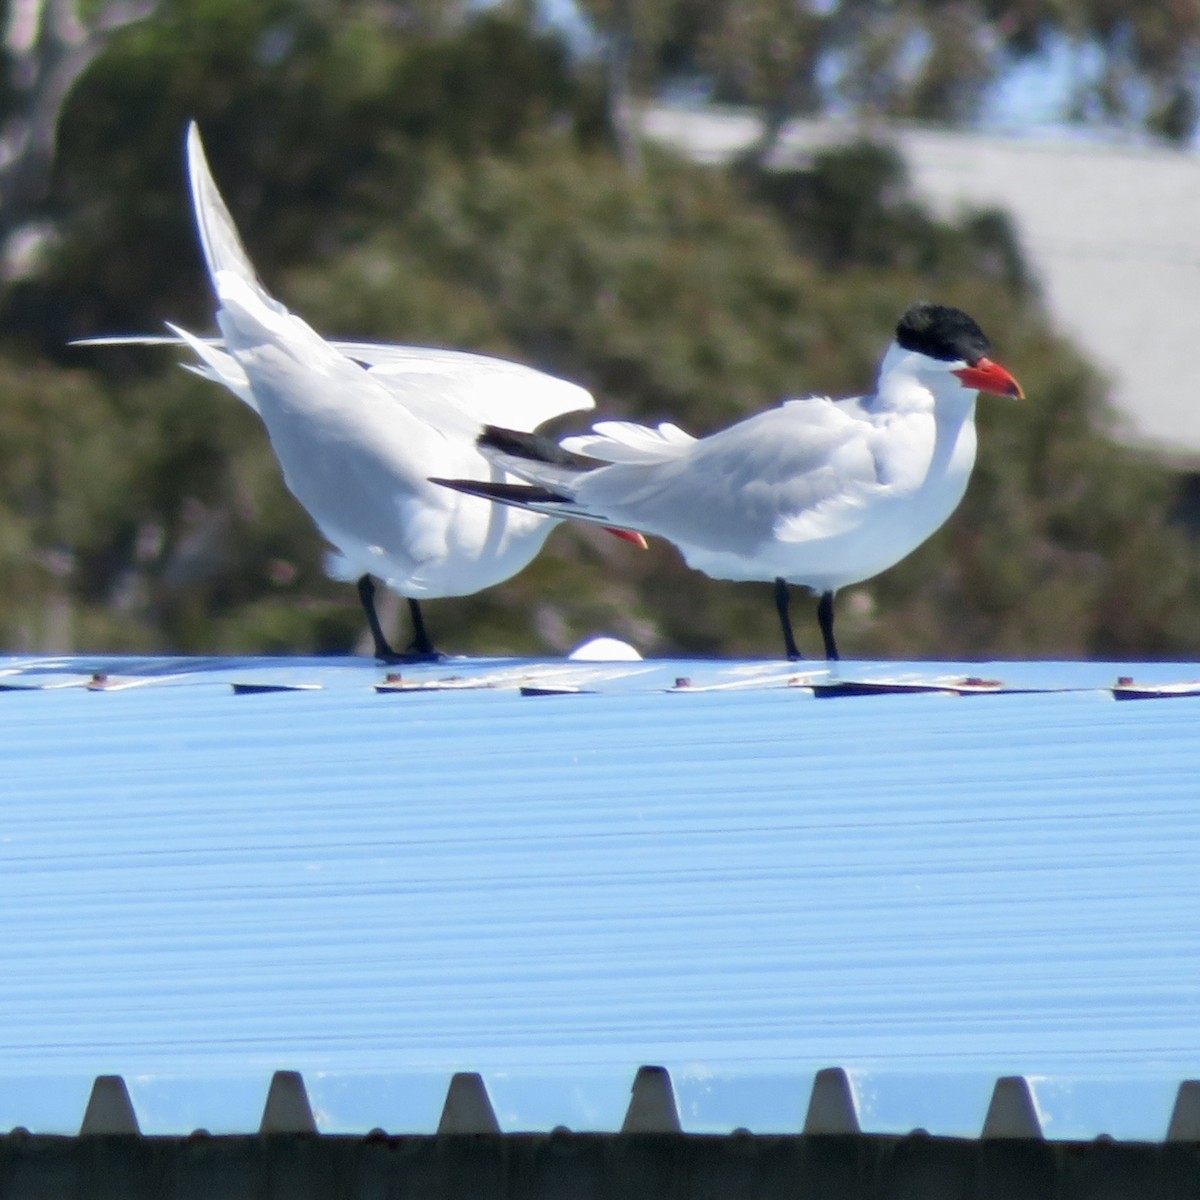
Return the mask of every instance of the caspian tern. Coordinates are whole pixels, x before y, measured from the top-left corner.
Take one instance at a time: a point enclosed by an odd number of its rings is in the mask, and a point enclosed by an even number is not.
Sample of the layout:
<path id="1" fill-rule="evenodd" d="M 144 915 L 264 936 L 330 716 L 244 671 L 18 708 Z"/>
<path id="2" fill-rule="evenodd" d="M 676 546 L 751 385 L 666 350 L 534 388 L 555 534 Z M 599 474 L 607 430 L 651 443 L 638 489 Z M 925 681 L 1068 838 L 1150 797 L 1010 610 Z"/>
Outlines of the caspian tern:
<path id="1" fill-rule="evenodd" d="M 171 337 L 88 338 L 88 344 L 184 344 L 201 360 L 189 368 L 223 385 L 260 414 L 289 488 L 334 548 L 325 565 L 330 576 L 356 583 L 378 658 L 388 661 L 437 656 L 425 628 L 418 599 L 467 595 L 507 579 L 531 562 L 557 521 L 540 513 L 505 508 L 431 484 L 430 474 L 496 482 L 506 479 L 475 443 L 488 422 L 527 432 L 555 416 L 595 407 L 586 389 L 520 364 L 470 353 L 418 347 L 327 341 L 264 290 L 211 174 L 195 123 L 186 138 L 194 216 L 218 307 L 219 338 L 201 338 L 173 325 Z M 414 638 L 405 656 L 395 654 L 383 633 L 376 613 L 374 575 L 409 601 Z M 614 534 L 644 544 L 640 536 L 613 528 Z"/>
<path id="2" fill-rule="evenodd" d="M 615 525 L 671 540 L 690 566 L 718 579 L 772 581 L 788 659 L 799 658 L 788 609 L 788 584 L 804 585 L 819 596 L 818 615 L 827 659 L 837 660 L 833 604 L 837 589 L 870 578 L 904 558 L 943 524 L 962 500 L 976 455 L 975 402 L 979 391 L 1021 398 L 1022 390 L 1011 374 L 988 357 L 991 345 L 975 321 L 962 310 L 923 302 L 907 309 L 883 358 L 874 394 L 847 399 L 797 398 L 698 440 L 668 422 L 653 428 L 625 422 L 602 422 L 589 433 L 556 443 L 525 432 L 489 427 L 479 445 L 492 462 L 526 481 L 520 484 L 440 478 L 442 485 L 508 505 L 580 521 Z"/>

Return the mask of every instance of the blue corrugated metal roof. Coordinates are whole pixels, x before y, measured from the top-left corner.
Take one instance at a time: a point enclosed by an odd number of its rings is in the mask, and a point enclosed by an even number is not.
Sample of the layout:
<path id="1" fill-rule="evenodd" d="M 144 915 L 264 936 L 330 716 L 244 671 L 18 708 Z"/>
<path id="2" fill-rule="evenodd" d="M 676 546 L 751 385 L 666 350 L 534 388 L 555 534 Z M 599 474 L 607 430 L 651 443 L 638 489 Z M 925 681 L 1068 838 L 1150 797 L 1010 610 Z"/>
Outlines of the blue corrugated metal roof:
<path id="1" fill-rule="evenodd" d="M 816 1068 L 839 1063 L 855 1078 L 865 1128 L 976 1134 L 997 1075 L 1032 1075 L 1049 1136 L 1163 1137 L 1178 1081 L 1200 1073 L 1200 786 L 1200 697 L 1113 702 L 1118 675 L 1142 684 L 1184 684 L 1200 678 L 1195 664 L 841 664 L 838 681 L 922 683 L 996 693 L 839 695 L 822 664 L 677 662 L 595 664 L 465 660 L 404 670 L 401 685 L 453 680 L 448 690 L 377 691 L 388 672 L 363 660 L 1 659 L 0 726 L 5 802 L 0 841 L 0 908 L 8 917 L 0 958 L 0 1124 L 73 1131 L 96 1073 L 126 1075 L 145 1131 L 254 1128 L 272 1070 L 302 1069 L 325 1129 L 433 1128 L 452 1070 L 482 1071 L 505 1128 L 616 1128 L 639 1063 L 670 1066 L 687 1129 L 798 1129 Z M 580 691 L 522 695 L 520 684 Z M 235 692 L 233 684 L 299 690 Z"/>

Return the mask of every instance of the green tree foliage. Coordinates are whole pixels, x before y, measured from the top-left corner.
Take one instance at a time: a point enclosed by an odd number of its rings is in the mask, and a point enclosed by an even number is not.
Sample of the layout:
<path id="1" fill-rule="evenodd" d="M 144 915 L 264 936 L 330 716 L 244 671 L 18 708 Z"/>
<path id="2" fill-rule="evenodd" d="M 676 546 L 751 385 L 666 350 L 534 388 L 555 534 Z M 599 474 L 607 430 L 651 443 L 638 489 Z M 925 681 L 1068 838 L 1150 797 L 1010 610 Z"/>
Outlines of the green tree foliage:
<path id="1" fill-rule="evenodd" d="M 1172 142 L 1186 143 L 1195 135 L 1200 114 L 1200 96 L 1196 67 L 1200 46 L 1200 4 L 1195 0 L 1177 0 L 1165 5 L 1149 5 L 1126 0 L 1063 0 L 1053 5 L 1011 5 L 1003 0 L 987 0 L 986 11 L 995 20 L 1008 53 L 1016 58 L 1041 53 L 1056 39 L 1065 39 L 1079 52 L 1071 90 L 1071 115 L 1082 122 L 1138 124 Z"/>
<path id="2" fill-rule="evenodd" d="M 977 316 L 1030 394 L 1025 403 L 982 398 L 980 462 L 963 508 L 934 539 L 900 566 L 839 599 L 844 648 L 857 655 L 1190 654 L 1200 647 L 1200 593 L 1189 539 L 1169 521 L 1179 481 L 1105 439 L 1102 384 L 1066 344 L 1053 337 L 1007 220 L 986 211 L 946 223 L 917 204 L 893 152 L 863 143 L 825 152 L 805 172 L 760 177 L 717 171 L 648 150 L 641 171 L 624 170 L 606 130 L 600 83 L 515 10 L 465 14 L 448 6 L 173 0 L 153 20 L 123 31 L 80 84 L 65 114 L 53 202 L 59 236 L 43 269 L 0 293 L 0 645 L 9 650 L 334 651 L 352 647 L 362 628 L 353 589 L 323 578 L 321 538 L 284 488 L 257 417 L 224 392 L 178 369 L 174 350 L 69 350 L 71 336 L 156 328 L 166 318 L 209 329 L 212 309 L 191 227 L 181 161 L 185 120 L 200 120 L 215 172 L 268 286 L 327 334 L 463 347 L 515 357 L 590 385 L 602 415 L 674 420 L 701 434 L 793 394 L 865 390 L 899 312 L 918 295 L 961 305 Z M 441 644 L 466 652 L 549 652 L 603 630 L 632 639 L 647 653 L 778 654 L 766 586 L 718 583 L 688 570 L 668 545 L 640 553 L 600 532 L 561 529 L 529 570 L 482 595 L 432 604 L 429 616 Z"/>
<path id="3" fill-rule="evenodd" d="M 604 37 L 611 85 L 627 108 L 630 96 L 655 94 L 684 82 L 704 81 L 716 100 L 754 106 L 762 114 L 762 132 L 747 161 L 761 168 L 788 119 L 832 111 L 960 124 L 976 120 L 992 85 L 1029 59 L 1054 57 L 1059 76 L 1070 61 L 1061 118 L 1095 126 L 1119 125 L 1141 129 L 1182 144 L 1194 137 L 1200 113 L 1197 61 L 1200 56 L 1200 0 L 1148 5 L 1134 0 L 1058 0 L 1054 4 L 1014 3 L 1010 0 L 707 0 L 658 0 L 641 6 L 610 0 L 582 0 L 581 4 Z"/>

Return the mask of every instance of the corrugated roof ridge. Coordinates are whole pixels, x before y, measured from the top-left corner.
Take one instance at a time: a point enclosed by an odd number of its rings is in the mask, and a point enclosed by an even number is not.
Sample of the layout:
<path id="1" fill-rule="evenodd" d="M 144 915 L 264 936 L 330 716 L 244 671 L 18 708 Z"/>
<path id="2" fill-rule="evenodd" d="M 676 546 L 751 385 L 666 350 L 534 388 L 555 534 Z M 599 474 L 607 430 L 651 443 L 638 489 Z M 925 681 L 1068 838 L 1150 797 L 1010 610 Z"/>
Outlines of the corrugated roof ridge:
<path id="1" fill-rule="evenodd" d="M 670 1073 L 664 1066 L 646 1065 L 638 1069 L 631 1087 L 631 1098 L 620 1132 L 624 1134 L 658 1134 L 685 1133 Z M 1035 1087 L 1027 1076 L 998 1077 L 978 1139 L 983 1140 L 1009 1139 L 1047 1140 L 1036 1101 Z M 859 1114 L 849 1071 L 831 1066 L 815 1072 L 804 1125 L 796 1132 L 811 1136 L 871 1133 L 860 1127 Z M 456 1072 L 450 1079 L 437 1134 L 499 1134 L 503 1132 L 482 1075 L 476 1072 Z M 312 1107 L 301 1072 L 278 1069 L 271 1078 L 258 1134 L 320 1133 L 320 1122 Z M 143 1136 L 126 1082 L 120 1074 L 96 1076 L 79 1132 L 80 1137 L 118 1134 Z M 1164 1143 L 1200 1143 L 1200 1080 L 1182 1080 L 1178 1086 L 1175 1103 L 1162 1139 Z M 742 1127 L 732 1132 L 743 1136 L 750 1131 Z"/>

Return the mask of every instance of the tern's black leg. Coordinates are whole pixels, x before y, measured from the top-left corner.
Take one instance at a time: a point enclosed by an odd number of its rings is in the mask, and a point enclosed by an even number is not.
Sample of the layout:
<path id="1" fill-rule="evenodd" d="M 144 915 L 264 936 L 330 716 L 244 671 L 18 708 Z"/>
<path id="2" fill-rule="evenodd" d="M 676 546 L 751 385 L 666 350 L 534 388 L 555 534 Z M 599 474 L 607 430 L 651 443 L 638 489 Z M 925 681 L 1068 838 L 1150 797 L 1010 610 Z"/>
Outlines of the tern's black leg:
<path id="1" fill-rule="evenodd" d="M 834 618 L 834 592 L 826 591 L 820 597 L 817 610 L 818 620 L 824 641 L 826 658 L 831 661 L 837 661 L 839 656 L 833 632 Z"/>
<path id="2" fill-rule="evenodd" d="M 394 664 L 427 661 L 440 661 L 444 656 L 434 648 L 426 630 L 421 611 L 417 602 L 409 597 L 408 602 L 414 633 L 413 641 L 403 655 L 395 652 L 382 631 L 375 605 L 375 584 L 370 574 L 365 574 L 357 582 L 358 593 L 373 638 L 375 657 L 381 661 Z"/>
<path id="3" fill-rule="evenodd" d="M 383 632 L 378 617 L 375 604 L 375 583 L 369 574 L 365 574 L 357 580 L 357 590 L 374 642 L 375 658 L 385 662 L 392 662 L 398 658 Z"/>
<path id="4" fill-rule="evenodd" d="M 787 581 L 779 576 L 775 581 L 774 592 L 775 603 L 784 636 L 786 657 L 790 660 L 798 660 L 803 657 L 796 644 L 789 612 L 789 595 Z"/>
<path id="5" fill-rule="evenodd" d="M 408 648 L 407 655 L 411 658 L 439 659 L 443 657 L 434 647 L 426 630 L 421 609 L 417 601 L 408 597 L 408 603 L 413 631 L 413 639 Z"/>

